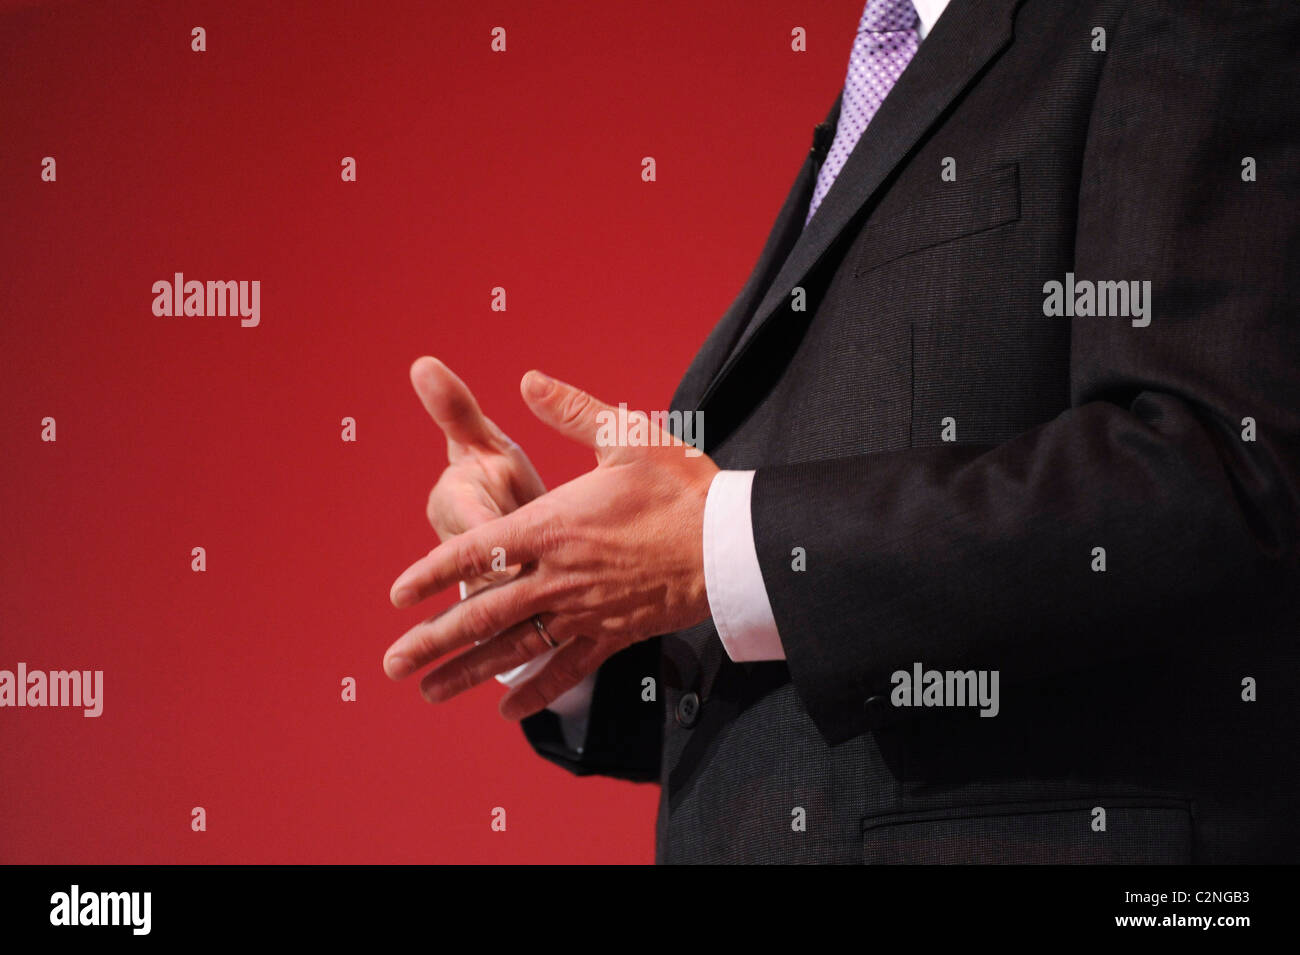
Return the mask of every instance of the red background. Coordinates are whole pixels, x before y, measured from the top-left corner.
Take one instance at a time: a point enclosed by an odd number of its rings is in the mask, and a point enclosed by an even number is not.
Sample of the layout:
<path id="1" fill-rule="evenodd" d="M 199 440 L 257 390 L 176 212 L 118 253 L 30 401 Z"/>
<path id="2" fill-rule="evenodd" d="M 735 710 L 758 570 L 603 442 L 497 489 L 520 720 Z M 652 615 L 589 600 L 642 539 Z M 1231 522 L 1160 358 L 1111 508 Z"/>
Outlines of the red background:
<path id="1" fill-rule="evenodd" d="M 496 422 L 525 447 L 550 486 L 589 468 L 589 454 L 546 430 L 521 405 L 518 378 L 534 366 L 633 408 L 663 408 L 699 344 L 738 291 L 842 78 L 861 2 L 343 3 L 12 3 L 0 11 L 0 204 L 2 220 L 0 669 L 104 669 L 104 715 L 93 720 L 71 709 L 0 709 L 0 861 L 32 863 L 285 862 L 649 862 L 657 788 L 571 776 L 532 754 L 517 726 L 499 718 L 495 683 L 436 708 L 420 700 L 414 679 L 394 685 L 381 671 L 383 649 L 431 609 L 395 611 L 387 601 L 392 579 L 436 542 L 423 514 L 426 496 L 445 460 L 444 443 L 411 390 L 406 371 L 419 354 L 436 354 L 466 379 Z M 151 285 L 179 271 L 196 280 L 261 280 L 261 327 L 242 329 L 237 318 L 155 318 Z M 358 182 L 340 181 L 341 157 L 357 157 Z M 507 27 L 507 53 L 490 52 L 492 27 Z M 340 441 L 342 417 L 357 418 L 358 443 Z M 42 156 L 56 157 L 58 182 L 40 181 Z M 640 159 L 655 156 L 659 181 L 642 183 Z M 40 420 L 57 418 L 57 444 L 40 441 Z M 794 26 L 808 29 L 808 53 L 790 51 Z M 207 52 L 190 51 L 191 27 L 207 28 Z M 190 571 L 192 547 L 207 548 L 207 573 Z M 191 807 L 207 809 L 208 831 L 190 831 Z M 340 700 L 342 677 L 357 678 L 358 702 Z M 507 289 L 508 311 L 490 311 L 490 289 Z M 494 806 L 507 808 L 507 832 L 490 830 Z"/>

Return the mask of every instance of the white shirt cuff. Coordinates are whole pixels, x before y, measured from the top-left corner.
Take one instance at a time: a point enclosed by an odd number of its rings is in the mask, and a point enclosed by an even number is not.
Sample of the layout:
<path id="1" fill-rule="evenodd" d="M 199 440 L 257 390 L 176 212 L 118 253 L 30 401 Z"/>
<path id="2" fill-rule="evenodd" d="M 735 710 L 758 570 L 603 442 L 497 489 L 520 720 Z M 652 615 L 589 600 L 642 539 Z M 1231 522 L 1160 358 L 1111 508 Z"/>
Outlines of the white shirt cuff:
<path id="1" fill-rule="evenodd" d="M 703 536 L 705 583 L 712 618 L 724 648 L 733 662 L 760 662 L 786 659 L 756 553 L 751 512 L 751 496 L 754 471 L 732 471 L 722 470 L 712 480 L 706 499 Z"/>

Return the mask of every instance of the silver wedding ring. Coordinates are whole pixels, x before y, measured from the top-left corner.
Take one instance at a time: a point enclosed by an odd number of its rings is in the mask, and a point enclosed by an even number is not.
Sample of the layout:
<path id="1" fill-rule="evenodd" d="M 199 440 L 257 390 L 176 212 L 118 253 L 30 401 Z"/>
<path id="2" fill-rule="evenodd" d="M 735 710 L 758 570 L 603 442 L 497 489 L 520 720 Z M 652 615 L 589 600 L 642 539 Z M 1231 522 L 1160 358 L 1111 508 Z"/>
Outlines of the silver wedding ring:
<path id="1" fill-rule="evenodd" d="M 538 633 L 549 648 L 554 649 L 560 646 L 549 633 L 541 620 L 539 615 L 533 615 L 531 619 Z"/>

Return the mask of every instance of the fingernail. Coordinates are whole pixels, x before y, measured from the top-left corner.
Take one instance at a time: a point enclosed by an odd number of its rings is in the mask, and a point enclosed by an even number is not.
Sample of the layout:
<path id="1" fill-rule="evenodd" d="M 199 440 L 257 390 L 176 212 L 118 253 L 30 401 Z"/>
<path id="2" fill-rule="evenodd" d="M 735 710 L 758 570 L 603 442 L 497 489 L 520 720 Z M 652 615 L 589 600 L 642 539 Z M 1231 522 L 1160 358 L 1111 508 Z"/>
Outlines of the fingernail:
<path id="1" fill-rule="evenodd" d="M 391 656 L 385 662 L 385 669 L 388 676 L 392 679 L 396 680 L 404 678 L 410 672 L 409 663 L 404 657 L 398 656 Z"/>
<path id="2" fill-rule="evenodd" d="M 530 371 L 525 378 L 525 390 L 527 395 L 533 398 L 543 398 L 552 388 L 552 379 L 537 371 Z"/>
<path id="3" fill-rule="evenodd" d="M 412 590 L 408 588 L 401 588 L 393 591 L 390 595 L 392 603 L 397 607 L 404 607 L 410 604 L 414 595 Z"/>

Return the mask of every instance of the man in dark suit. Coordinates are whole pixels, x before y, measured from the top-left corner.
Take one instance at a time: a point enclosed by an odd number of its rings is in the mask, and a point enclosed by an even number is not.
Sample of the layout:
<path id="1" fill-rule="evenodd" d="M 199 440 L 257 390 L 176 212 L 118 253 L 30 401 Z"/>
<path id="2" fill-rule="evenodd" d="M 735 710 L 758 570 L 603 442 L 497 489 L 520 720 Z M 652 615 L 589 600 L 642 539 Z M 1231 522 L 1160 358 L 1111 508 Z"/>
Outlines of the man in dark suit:
<path id="1" fill-rule="evenodd" d="M 466 579 L 468 598 L 399 639 L 385 661 L 396 679 L 458 647 L 475 645 L 426 674 L 421 688 L 436 701 L 521 664 L 503 704 L 541 754 L 572 770 L 661 783 L 656 857 L 662 862 L 1239 862 L 1300 860 L 1297 501 L 1299 468 L 1300 17 L 1294 4 L 1159 0 L 952 0 L 947 4 L 870 1 L 842 94 L 821 126 L 749 280 L 686 372 L 671 407 L 705 414 L 707 457 L 672 446 L 608 448 L 592 436 L 606 407 L 574 388 L 530 372 L 523 394 L 538 416 L 597 448 L 598 468 L 551 493 L 453 374 L 429 358 L 412 368 L 417 389 L 448 435 L 452 462 L 429 505 L 443 544 L 397 579 L 393 601 L 403 607 Z M 513 571 L 492 564 L 493 547 L 503 547 Z"/>

